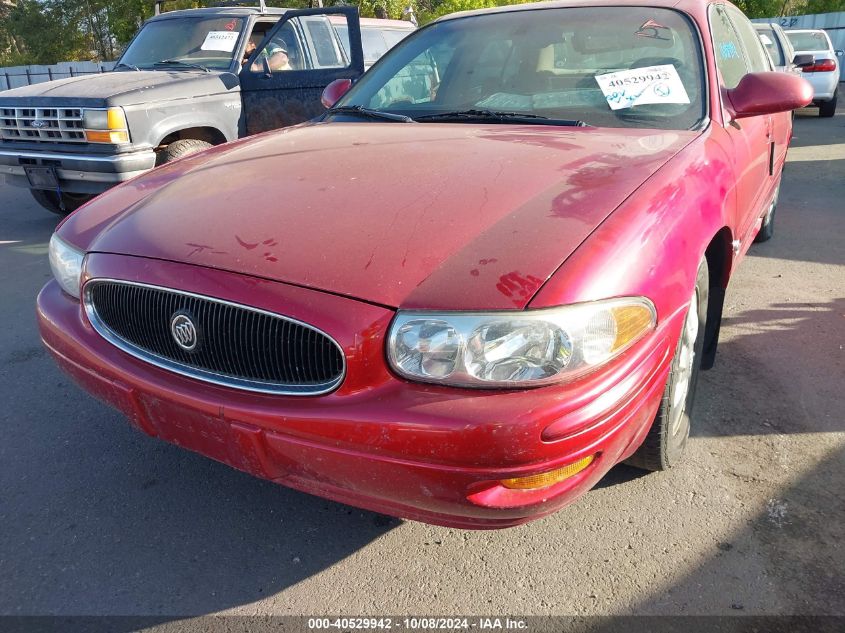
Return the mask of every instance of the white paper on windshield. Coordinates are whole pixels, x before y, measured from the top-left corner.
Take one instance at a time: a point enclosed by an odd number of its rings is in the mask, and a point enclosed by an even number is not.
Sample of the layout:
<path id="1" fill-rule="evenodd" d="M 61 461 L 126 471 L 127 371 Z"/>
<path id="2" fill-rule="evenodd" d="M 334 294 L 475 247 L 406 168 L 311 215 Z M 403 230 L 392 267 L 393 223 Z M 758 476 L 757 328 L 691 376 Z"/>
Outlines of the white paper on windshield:
<path id="1" fill-rule="evenodd" d="M 201 46 L 201 50 L 206 50 L 232 52 L 238 40 L 239 32 L 233 31 L 210 31 L 207 35 L 205 40 Z"/>
<path id="2" fill-rule="evenodd" d="M 613 72 L 594 76 L 611 109 L 616 110 L 628 108 L 639 105 L 654 104 L 689 104 L 690 100 L 675 67 L 670 64 Z"/>

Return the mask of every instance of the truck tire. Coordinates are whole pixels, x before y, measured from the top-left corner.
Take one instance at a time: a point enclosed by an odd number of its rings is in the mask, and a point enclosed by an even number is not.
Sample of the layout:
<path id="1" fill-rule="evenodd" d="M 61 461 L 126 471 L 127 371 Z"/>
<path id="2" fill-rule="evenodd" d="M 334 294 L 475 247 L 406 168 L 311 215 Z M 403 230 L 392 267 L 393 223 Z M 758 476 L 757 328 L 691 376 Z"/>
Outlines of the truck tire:
<path id="1" fill-rule="evenodd" d="M 671 366 L 667 382 L 657 414 L 642 445 L 625 463 L 647 471 L 660 471 L 673 467 L 680 461 L 685 449 L 690 430 L 690 420 L 698 379 L 702 355 L 707 313 L 709 284 L 709 274 L 706 258 L 699 266 L 695 285 Z"/>
<path id="2" fill-rule="evenodd" d="M 156 162 L 156 167 L 190 155 L 212 147 L 211 143 L 195 139 L 180 139 L 170 143 L 163 149 L 157 153 Z"/>
<path id="3" fill-rule="evenodd" d="M 35 201 L 45 209 L 55 214 L 62 216 L 67 215 L 95 197 L 95 194 L 87 194 L 61 193 L 49 190 L 45 190 L 31 189 L 30 192 Z"/>
<path id="4" fill-rule="evenodd" d="M 837 104 L 837 94 L 838 93 L 834 92 L 834 96 L 831 100 L 820 103 L 819 110 L 819 116 L 823 118 L 827 118 L 832 117 L 835 115 Z"/>

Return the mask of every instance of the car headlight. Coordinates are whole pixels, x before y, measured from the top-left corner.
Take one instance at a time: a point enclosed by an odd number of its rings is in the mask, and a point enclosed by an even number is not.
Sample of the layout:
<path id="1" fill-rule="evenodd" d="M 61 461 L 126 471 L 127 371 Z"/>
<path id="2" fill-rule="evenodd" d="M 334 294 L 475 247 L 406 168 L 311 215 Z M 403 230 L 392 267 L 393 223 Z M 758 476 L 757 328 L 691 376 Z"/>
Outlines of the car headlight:
<path id="1" fill-rule="evenodd" d="M 656 326 L 656 310 L 647 298 L 633 297 L 615 299 L 525 312 L 457 313 L 399 312 L 392 323 L 388 340 L 388 359 L 394 370 L 408 379 L 458 386 L 513 388 L 538 386 L 565 381 L 582 375 L 614 359 Z"/>
<path id="2" fill-rule="evenodd" d="M 73 248 L 54 233 L 49 244 L 49 259 L 51 268 L 55 278 L 64 291 L 75 298 L 80 298 L 80 285 L 82 265 L 85 253 Z"/>
<path id="3" fill-rule="evenodd" d="M 83 113 L 83 126 L 87 142 L 118 144 L 126 143 L 130 141 L 127 122 L 123 109 L 118 107 L 103 109 L 85 109 Z"/>

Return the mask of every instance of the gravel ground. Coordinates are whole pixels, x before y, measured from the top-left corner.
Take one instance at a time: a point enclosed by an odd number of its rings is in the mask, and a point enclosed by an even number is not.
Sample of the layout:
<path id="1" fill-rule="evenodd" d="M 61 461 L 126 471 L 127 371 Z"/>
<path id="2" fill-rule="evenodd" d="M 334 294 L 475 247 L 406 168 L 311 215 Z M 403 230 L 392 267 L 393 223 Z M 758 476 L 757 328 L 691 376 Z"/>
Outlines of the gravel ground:
<path id="1" fill-rule="evenodd" d="M 809 110 L 799 115 L 772 242 L 754 246 L 730 286 L 717 366 L 702 375 L 687 461 L 673 472 L 644 475 L 627 467 L 618 467 L 579 502 L 544 520 L 501 532 L 467 532 L 394 520 L 284 489 L 132 431 L 120 416 L 83 393 L 58 371 L 40 345 L 33 316 L 34 296 L 50 275 L 45 250 L 55 219 L 35 206 L 27 192 L 0 185 L 0 424 L 5 438 L 0 445 L 0 614 L 121 614 L 162 616 L 162 621 L 208 613 L 261 614 L 693 614 L 720 615 L 845 614 L 845 504 L 842 493 L 845 488 L 845 246 L 845 112 L 826 120 Z"/>

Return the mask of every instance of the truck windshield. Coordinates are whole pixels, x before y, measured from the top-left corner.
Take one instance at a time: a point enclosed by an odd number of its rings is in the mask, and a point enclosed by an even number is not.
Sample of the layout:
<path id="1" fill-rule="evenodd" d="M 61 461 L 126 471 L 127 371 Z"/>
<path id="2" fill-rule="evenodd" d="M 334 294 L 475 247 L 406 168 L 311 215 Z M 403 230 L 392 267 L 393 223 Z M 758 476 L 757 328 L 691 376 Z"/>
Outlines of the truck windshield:
<path id="1" fill-rule="evenodd" d="M 118 63 L 128 66 L 146 70 L 153 69 L 195 69 L 195 64 L 208 69 L 225 70 L 229 68 L 244 25 L 243 18 L 223 17 L 209 18 L 175 18 L 155 20 L 147 23 L 132 42 Z"/>
<path id="2" fill-rule="evenodd" d="M 475 123 L 480 111 L 532 118 L 538 125 L 579 120 L 594 126 L 688 129 L 697 126 L 705 115 L 704 80 L 700 41 L 687 18 L 675 10 L 628 6 L 608 6 L 525 10 L 452 19 L 426 26 L 398 44 L 352 88 L 337 106 L 355 106 L 407 116 L 419 121 Z"/>

